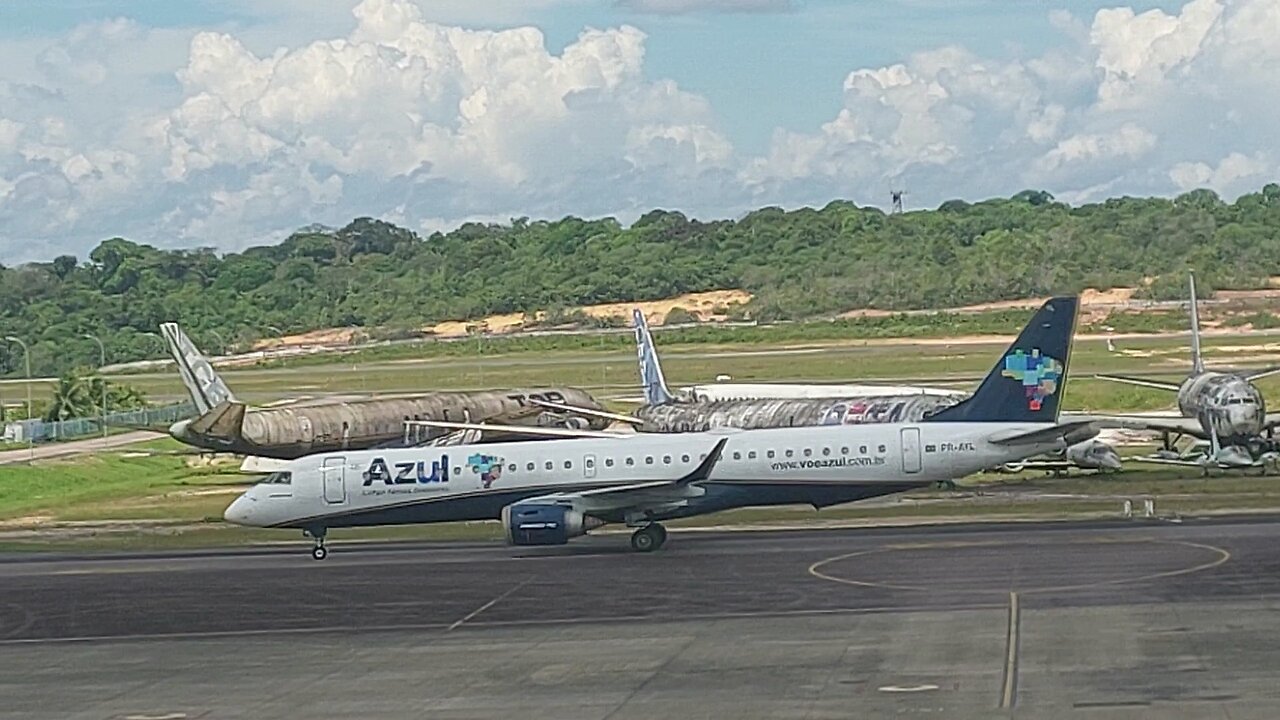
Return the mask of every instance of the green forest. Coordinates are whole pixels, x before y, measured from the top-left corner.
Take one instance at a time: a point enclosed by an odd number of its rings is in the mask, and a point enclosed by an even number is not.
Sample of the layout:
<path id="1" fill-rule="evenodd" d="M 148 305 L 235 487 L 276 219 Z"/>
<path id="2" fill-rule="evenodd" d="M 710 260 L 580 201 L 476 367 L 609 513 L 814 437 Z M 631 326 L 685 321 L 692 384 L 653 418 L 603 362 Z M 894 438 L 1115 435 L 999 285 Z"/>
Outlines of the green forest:
<path id="1" fill-rule="evenodd" d="M 810 318 L 854 308 L 910 309 L 940 307 L 1144 283 L 1144 296 L 1163 299 L 1182 297 L 1186 270 L 1195 267 L 1205 288 L 1257 288 L 1280 271 L 1280 185 L 1270 184 L 1229 204 L 1207 189 L 1168 198 L 1119 198 L 1072 208 L 1040 190 L 974 203 L 952 199 L 936 209 L 893 214 L 843 201 L 792 211 L 767 206 L 736 220 L 703 221 L 656 209 L 627 227 L 614 219 L 538 221 L 520 218 L 505 224 L 472 224 L 426 237 L 381 221 L 361 217 L 340 230 L 304 228 L 279 244 L 219 256 L 213 249 L 161 250 L 120 238 L 106 239 L 84 259 L 64 255 L 47 262 L 0 269 L 0 336 L 15 335 L 29 342 L 40 375 L 99 364 L 99 349 L 86 333 L 102 338 L 110 362 L 158 356 L 163 346 L 156 329 L 162 321 L 179 321 L 205 350 L 218 352 L 260 337 L 327 327 L 362 326 L 374 337 L 408 336 L 425 323 L 505 312 L 545 310 L 561 318 L 565 307 L 594 303 L 658 299 L 693 291 L 743 287 L 756 297 L 736 313 L 762 321 Z M 22 372 L 21 349 L 1 343 L 0 375 Z"/>

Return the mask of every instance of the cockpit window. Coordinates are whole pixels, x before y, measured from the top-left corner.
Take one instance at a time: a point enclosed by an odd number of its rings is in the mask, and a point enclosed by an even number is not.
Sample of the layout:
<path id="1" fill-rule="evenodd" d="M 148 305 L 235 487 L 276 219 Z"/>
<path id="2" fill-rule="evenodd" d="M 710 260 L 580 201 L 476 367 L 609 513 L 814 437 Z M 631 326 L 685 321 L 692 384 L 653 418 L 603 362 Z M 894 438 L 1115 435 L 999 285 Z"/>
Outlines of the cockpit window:
<path id="1" fill-rule="evenodd" d="M 285 485 L 291 484 L 292 472 L 278 472 L 268 475 L 262 482 L 262 484 Z"/>

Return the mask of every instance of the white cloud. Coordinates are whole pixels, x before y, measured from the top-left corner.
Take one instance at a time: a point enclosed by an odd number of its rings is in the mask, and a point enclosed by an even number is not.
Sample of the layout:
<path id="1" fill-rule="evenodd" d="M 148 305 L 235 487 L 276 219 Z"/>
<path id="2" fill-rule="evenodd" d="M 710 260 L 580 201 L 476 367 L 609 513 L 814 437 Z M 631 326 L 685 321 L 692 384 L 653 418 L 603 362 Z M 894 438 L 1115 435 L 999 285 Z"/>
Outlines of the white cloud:
<path id="1" fill-rule="evenodd" d="M 1059 11 L 1053 18 L 1071 43 L 1030 59 L 990 60 L 956 47 L 920 53 L 897 65 L 852 71 L 845 82 L 844 109 L 816 133 L 777 132 L 769 153 L 747 165 L 741 176 L 760 198 L 790 198 L 813 203 L 841 195 L 883 203 L 889 184 L 909 186 L 916 202 L 1010 193 L 1026 187 L 1046 188 L 1062 198 L 1091 201 L 1108 192 L 1171 193 L 1201 182 L 1240 193 L 1276 175 L 1271 102 L 1280 89 L 1280 0 L 1191 0 L 1175 15 L 1154 10 L 1139 14 L 1126 7 L 1099 11 L 1088 26 Z"/>
<path id="2" fill-rule="evenodd" d="M 462 0 L 427 6 L 404 0 L 362 0 L 340 30 L 327 29 L 278 50 L 253 28 L 208 32 L 151 29 L 120 18 L 84 25 L 55 42 L 0 43 L 0 236 L 0 262 L 40 259 L 70 250 L 82 255 L 102 238 L 117 234 L 166 246 L 214 245 L 228 250 L 276 238 L 307 223 L 341 225 L 357 215 L 383 216 L 415 228 L 439 228 L 470 219 L 614 214 L 626 220 L 657 206 L 723 217 L 759 204 L 822 203 L 837 196 L 884 205 L 890 185 L 909 188 L 912 205 L 930 205 L 954 197 L 979 198 L 1041 187 L 1068 201 L 1090 201 L 1115 193 L 1173 193 L 1203 185 L 1229 197 L 1275 179 L 1280 163 L 1273 141 L 1274 100 L 1280 89 L 1280 0 L 1191 0 L 1175 13 L 1114 8 L 1083 18 L 1056 11 L 1051 19 L 1063 36 L 1059 46 L 1009 59 L 951 45 L 921 52 L 882 67 L 852 68 L 840 88 L 842 108 L 811 129 L 776 130 L 767 151 L 752 157 L 737 151 L 707 100 L 646 69 L 646 34 L 635 27 L 589 28 L 557 52 L 534 26 L 477 31 L 430 20 Z M 791 3 L 720 0 L 634 0 L 666 11 L 776 9 Z M 769 87 L 760 87 L 759 112 L 769 112 Z M 501 0 L 501 12 L 524 13 L 513 0 Z M 535 9 L 581 0 L 536 0 Z M 300 0 L 272 0 L 269 7 L 288 8 Z M 317 13 L 331 13 L 338 0 L 330 0 Z"/>

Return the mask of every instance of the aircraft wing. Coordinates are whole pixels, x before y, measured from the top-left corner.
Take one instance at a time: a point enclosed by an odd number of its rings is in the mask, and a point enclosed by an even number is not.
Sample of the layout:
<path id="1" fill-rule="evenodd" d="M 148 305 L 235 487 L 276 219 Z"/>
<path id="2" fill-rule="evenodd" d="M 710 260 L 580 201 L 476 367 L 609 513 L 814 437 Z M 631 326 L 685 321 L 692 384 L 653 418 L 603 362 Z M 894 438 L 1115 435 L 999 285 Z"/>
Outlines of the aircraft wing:
<path id="1" fill-rule="evenodd" d="M 1166 433 L 1183 434 L 1202 439 L 1208 439 L 1198 419 L 1182 417 L 1133 415 L 1091 415 L 1079 417 L 1091 419 L 1098 427 L 1149 431 Z M 1275 420 L 1280 424 L 1280 413 L 1277 413 Z"/>
<path id="2" fill-rule="evenodd" d="M 588 514 L 614 513 L 630 511 L 656 510 L 675 506 L 703 494 L 704 490 L 694 485 L 708 479 L 712 470 L 719 461 L 728 438 L 721 438 L 697 467 L 683 477 L 673 480 L 645 481 L 582 491 L 549 494 L 521 501 L 527 503 L 554 504 L 566 505 Z"/>
<path id="3" fill-rule="evenodd" d="M 1197 461 L 1181 459 L 1154 457 L 1156 456 L 1138 456 L 1125 459 L 1140 463 L 1179 466 L 1182 467 L 1192 467 L 1201 468 L 1205 467 L 1205 463 Z"/>
<path id="4" fill-rule="evenodd" d="M 1073 445 L 1098 435 L 1098 430 L 1092 419 L 1088 419 L 1061 423 L 1056 425 L 1027 432 L 1020 432 L 1012 434 L 998 433 L 988 438 L 989 442 L 998 445 L 1020 445 L 1048 443 L 1060 438 L 1066 445 Z"/>
<path id="5" fill-rule="evenodd" d="M 619 422 L 636 425 L 644 424 L 642 420 L 630 415 L 609 412 L 538 399 L 530 398 L 529 402 L 544 409 L 599 418 Z"/>
<path id="6" fill-rule="evenodd" d="M 1272 428 L 1280 426 L 1280 413 L 1270 412 L 1265 415 L 1264 422 L 1264 428 Z"/>
<path id="7" fill-rule="evenodd" d="M 1064 460 L 1025 460 L 1025 461 L 1005 463 L 1001 468 L 1011 472 L 1020 472 L 1026 470 L 1043 470 L 1047 471 L 1056 470 L 1067 470 L 1075 467 L 1074 463 Z"/>
<path id="8" fill-rule="evenodd" d="M 1098 374 L 1094 378 L 1108 381 L 1138 386 L 1171 391 L 1177 392 L 1180 388 L 1180 384 L 1143 378 L 1116 375 Z"/>
<path id="9" fill-rule="evenodd" d="M 601 431 L 514 425 L 426 420 L 405 421 L 405 426 L 418 426 L 452 430 L 472 430 L 487 434 L 500 434 L 506 439 L 514 440 L 521 438 L 537 439 L 544 438 L 630 438 L 631 434 Z"/>

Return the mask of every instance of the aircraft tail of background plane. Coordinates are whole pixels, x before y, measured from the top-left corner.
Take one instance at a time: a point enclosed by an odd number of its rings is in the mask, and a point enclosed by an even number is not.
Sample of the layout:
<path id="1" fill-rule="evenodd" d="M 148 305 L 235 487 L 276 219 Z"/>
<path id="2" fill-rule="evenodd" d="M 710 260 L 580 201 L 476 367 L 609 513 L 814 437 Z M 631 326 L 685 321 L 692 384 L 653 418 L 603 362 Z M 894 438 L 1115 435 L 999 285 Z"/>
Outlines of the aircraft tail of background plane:
<path id="1" fill-rule="evenodd" d="M 633 312 L 633 317 L 639 364 L 640 376 L 646 404 L 653 406 L 667 404 L 674 402 L 674 397 L 666 384 L 653 340 L 643 313 L 640 309 L 636 308 Z"/>
<path id="2" fill-rule="evenodd" d="M 1056 423 L 1067 374 L 1078 307 L 1078 298 L 1074 296 L 1052 297 L 1036 313 L 1014 342 L 1007 349 L 971 397 L 929 417 L 927 421 L 962 422 L 1041 422 Z"/>
<path id="3" fill-rule="evenodd" d="M 1194 273 L 1189 273 L 1190 308 L 1191 343 L 1192 361 L 1192 375 L 1200 375 L 1205 369 L 1201 349 L 1201 342 L 1198 311 L 1198 304 Z"/>
<path id="4" fill-rule="evenodd" d="M 213 367 L 176 323 L 162 323 L 160 328 L 183 381 L 198 411 L 202 415 L 223 402 L 236 403 L 236 399 L 220 376 L 214 371 Z"/>

